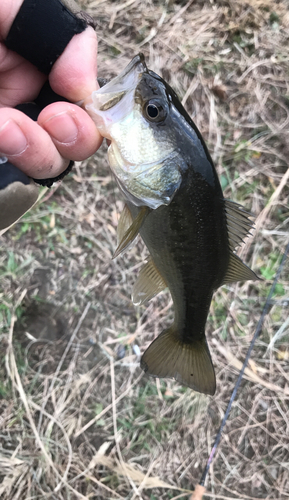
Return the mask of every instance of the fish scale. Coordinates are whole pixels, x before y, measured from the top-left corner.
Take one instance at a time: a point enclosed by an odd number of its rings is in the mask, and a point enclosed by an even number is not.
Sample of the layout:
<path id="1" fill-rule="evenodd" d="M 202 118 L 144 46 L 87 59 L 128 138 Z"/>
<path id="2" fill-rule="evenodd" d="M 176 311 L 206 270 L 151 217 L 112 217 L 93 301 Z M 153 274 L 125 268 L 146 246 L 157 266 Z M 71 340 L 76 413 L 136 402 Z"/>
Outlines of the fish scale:
<path id="1" fill-rule="evenodd" d="M 144 266 L 134 286 L 132 297 L 135 304 L 143 304 L 167 286 L 170 291 L 174 306 L 174 320 L 171 326 L 163 331 L 149 346 L 142 356 L 141 366 L 150 375 L 156 377 L 171 377 L 197 391 L 213 395 L 216 387 L 215 374 L 205 334 L 206 322 L 213 294 L 222 284 L 258 278 L 254 272 L 244 264 L 234 252 L 251 230 L 252 224 L 249 213 L 241 206 L 224 198 L 215 167 L 201 134 L 181 104 L 172 88 L 159 76 L 147 68 L 142 54 L 136 56 L 120 75 L 92 95 L 86 104 L 86 108 L 94 120 L 101 134 L 111 141 L 108 153 L 111 168 L 126 200 L 126 204 L 118 225 L 118 245 L 115 256 L 126 250 L 139 233 L 150 253 L 150 259 Z"/>

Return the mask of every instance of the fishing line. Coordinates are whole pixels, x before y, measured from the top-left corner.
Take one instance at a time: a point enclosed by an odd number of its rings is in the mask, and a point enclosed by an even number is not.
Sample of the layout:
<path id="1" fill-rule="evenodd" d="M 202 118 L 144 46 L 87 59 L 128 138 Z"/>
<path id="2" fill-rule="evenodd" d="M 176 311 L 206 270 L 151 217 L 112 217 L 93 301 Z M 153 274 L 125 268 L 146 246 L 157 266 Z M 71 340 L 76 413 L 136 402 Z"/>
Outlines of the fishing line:
<path id="1" fill-rule="evenodd" d="M 219 430 L 216 437 L 210 454 L 206 465 L 200 480 L 199 485 L 204 487 L 205 480 L 216 451 L 220 441 L 222 433 L 227 420 L 234 400 L 244 374 L 245 369 L 247 365 L 256 340 L 261 332 L 265 316 L 267 315 L 272 305 L 271 299 L 275 290 L 276 285 L 279 278 L 289 251 L 289 241 L 286 247 L 280 264 L 276 273 L 275 278 L 271 287 L 266 301 L 259 321 L 256 328 L 254 335 L 252 339 L 244 362 L 233 391 L 224 416 L 221 423 Z"/>

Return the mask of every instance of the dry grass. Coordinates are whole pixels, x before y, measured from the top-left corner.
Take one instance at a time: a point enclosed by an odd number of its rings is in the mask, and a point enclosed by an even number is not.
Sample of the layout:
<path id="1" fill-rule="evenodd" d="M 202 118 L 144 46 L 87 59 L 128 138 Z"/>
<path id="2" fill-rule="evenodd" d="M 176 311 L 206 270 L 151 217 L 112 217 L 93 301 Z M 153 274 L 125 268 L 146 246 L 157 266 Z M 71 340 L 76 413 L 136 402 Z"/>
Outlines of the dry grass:
<path id="1" fill-rule="evenodd" d="M 121 208 L 120 198 L 108 171 L 104 146 L 102 153 L 76 167 L 70 176 L 4 236 L 0 256 L 1 297 L 0 434 L 0 495 L 3 500 L 70 499 L 153 499 L 186 498 L 198 482 L 253 333 L 288 236 L 289 214 L 288 205 L 289 57 L 289 17 L 286 3 L 271 0 L 191 1 L 187 2 L 130 0 L 126 2 L 89 0 L 81 2 L 96 19 L 99 36 L 99 74 L 106 77 L 114 75 L 140 50 L 144 52 L 150 67 L 165 77 L 176 90 L 201 131 L 215 160 L 226 197 L 242 203 L 257 216 L 257 231 L 241 250 L 241 257 L 268 281 L 223 287 L 213 298 L 207 333 L 217 374 L 217 394 L 212 398 L 196 394 L 169 380 L 155 381 L 144 377 L 139 367 L 138 345 L 142 351 L 174 316 L 168 292 L 161 294 L 145 307 L 133 308 L 130 299 L 132 284 L 147 253 L 141 242 L 123 257 L 110 260 L 115 248 L 117 219 Z M 289 499 L 289 396 L 288 343 L 289 265 L 287 261 L 261 335 L 258 341 L 207 480 L 208 499 Z"/>

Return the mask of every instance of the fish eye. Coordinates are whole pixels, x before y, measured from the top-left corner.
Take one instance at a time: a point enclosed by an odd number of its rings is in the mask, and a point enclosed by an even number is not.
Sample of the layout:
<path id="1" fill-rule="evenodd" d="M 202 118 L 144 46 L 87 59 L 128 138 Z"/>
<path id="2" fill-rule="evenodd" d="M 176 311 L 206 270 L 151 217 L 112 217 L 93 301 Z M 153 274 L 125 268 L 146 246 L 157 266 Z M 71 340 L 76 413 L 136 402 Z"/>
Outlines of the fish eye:
<path id="1" fill-rule="evenodd" d="M 148 120 L 154 122 L 159 122 L 164 120 L 166 116 L 166 114 L 165 110 L 159 101 L 151 100 L 145 104 L 144 109 L 145 115 Z"/>
<path id="2" fill-rule="evenodd" d="M 149 104 L 147 107 L 147 113 L 150 118 L 154 119 L 158 117 L 159 113 L 158 107 L 154 104 Z"/>

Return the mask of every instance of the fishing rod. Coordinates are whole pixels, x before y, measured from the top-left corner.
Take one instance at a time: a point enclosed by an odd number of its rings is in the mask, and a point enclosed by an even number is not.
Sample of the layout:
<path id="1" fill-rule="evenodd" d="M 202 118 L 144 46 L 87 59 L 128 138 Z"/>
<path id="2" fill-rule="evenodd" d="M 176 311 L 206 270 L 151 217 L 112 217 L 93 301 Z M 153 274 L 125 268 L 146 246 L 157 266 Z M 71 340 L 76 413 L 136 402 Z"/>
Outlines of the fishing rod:
<path id="1" fill-rule="evenodd" d="M 282 270 L 289 252 L 289 241 L 284 252 L 279 266 L 262 311 L 262 313 L 258 323 L 254 334 L 247 352 L 247 354 L 237 380 L 230 399 L 224 416 L 217 434 L 205 467 L 200 480 L 196 487 L 194 492 L 190 499 L 191 500 L 201 500 L 206 491 L 204 485 L 210 466 L 212 462 L 221 439 L 221 436 L 227 420 L 229 416 L 232 405 L 234 401 L 250 357 L 255 343 L 261 332 L 264 320 L 272 305 L 272 301 L 271 300 L 273 295 Z"/>

